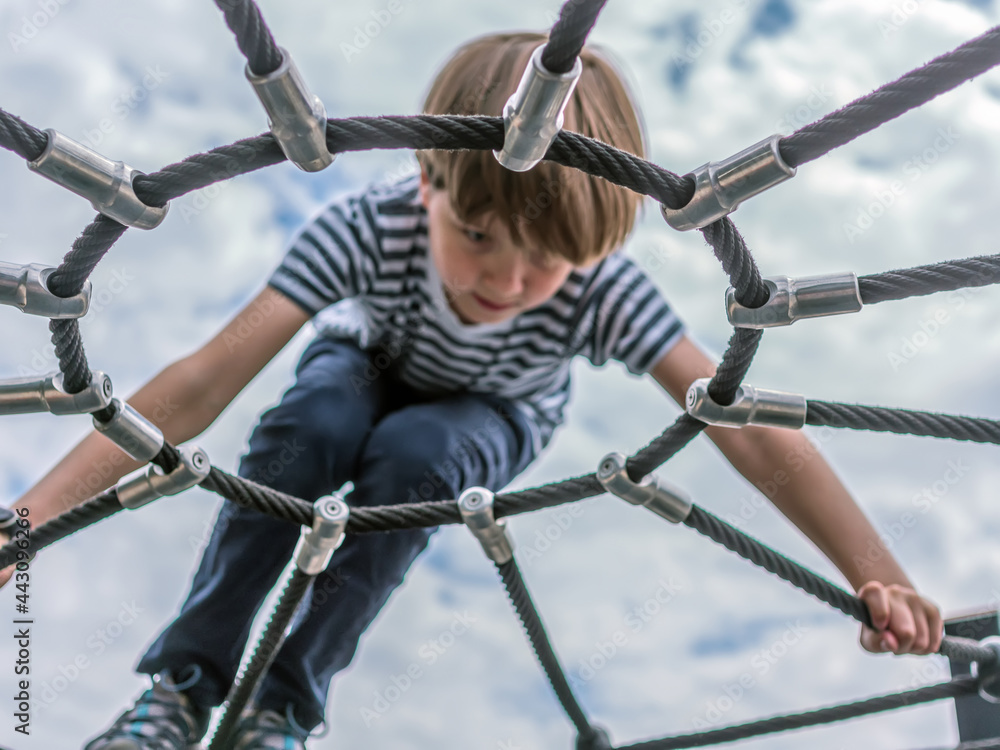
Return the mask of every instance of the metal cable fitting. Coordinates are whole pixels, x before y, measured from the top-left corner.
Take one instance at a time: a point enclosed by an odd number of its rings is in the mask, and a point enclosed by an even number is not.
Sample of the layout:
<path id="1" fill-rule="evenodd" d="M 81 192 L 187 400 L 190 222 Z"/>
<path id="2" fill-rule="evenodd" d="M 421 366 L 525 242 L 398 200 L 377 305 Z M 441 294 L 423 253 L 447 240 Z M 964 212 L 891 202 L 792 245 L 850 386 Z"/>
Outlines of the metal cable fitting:
<path id="1" fill-rule="evenodd" d="M 981 640 L 980 644 L 993 650 L 997 658 L 985 665 L 981 663 L 976 663 L 977 675 L 980 681 L 979 694 L 984 700 L 995 704 L 1000 703 L 1000 636 L 991 636 Z"/>
<path id="2" fill-rule="evenodd" d="M 734 287 L 730 287 L 726 294 L 726 308 L 729 321 L 734 327 L 758 329 L 790 325 L 798 319 L 821 317 L 858 312 L 863 308 L 857 277 L 853 272 L 794 278 L 778 276 L 763 279 L 770 293 L 768 301 L 759 308 L 747 308 L 736 300 Z"/>
<path id="3" fill-rule="evenodd" d="M 327 568 L 335 551 L 344 541 L 350 511 L 348 506 L 339 496 L 326 496 L 318 499 L 314 504 L 313 524 L 311 528 L 304 527 L 294 552 L 294 557 L 297 567 L 304 573 L 315 576 Z"/>
<path id="4" fill-rule="evenodd" d="M 618 452 L 612 452 L 603 458 L 597 471 L 596 475 L 605 490 L 634 505 L 643 506 L 665 519 L 673 523 L 683 522 L 691 512 L 692 504 L 688 496 L 682 491 L 670 485 L 654 474 L 649 474 L 637 483 L 631 480 L 626 470 L 626 457 Z"/>
<path id="5" fill-rule="evenodd" d="M 8 539 L 13 539 L 14 533 L 14 528 L 18 522 L 18 516 L 11 508 L 0 506 L 0 534 L 6 535 Z M 0 539 L 0 547 L 5 543 L 3 539 Z"/>
<path id="6" fill-rule="evenodd" d="M 164 437 L 159 429 L 127 403 L 113 397 L 110 404 L 115 413 L 109 421 L 103 423 L 95 415 L 93 422 L 96 429 L 114 442 L 133 459 L 145 463 L 157 456 L 164 445 Z"/>
<path id="7" fill-rule="evenodd" d="M 164 474 L 154 463 L 150 465 L 138 475 L 120 480 L 116 486 L 117 498 L 122 507 L 135 510 L 161 497 L 174 495 L 201 483 L 210 473 L 211 465 L 207 455 L 200 447 L 193 445 L 182 445 L 177 448 L 181 460 L 180 464 L 168 474 Z"/>
<path id="8" fill-rule="evenodd" d="M 705 227 L 735 211 L 742 202 L 794 176 L 797 171 L 785 163 L 781 157 L 779 147 L 780 135 L 774 135 L 720 162 L 709 162 L 695 169 L 691 174 L 695 182 L 695 191 L 689 203 L 681 208 L 673 209 L 661 204 L 661 210 L 666 221 L 672 228 L 682 231 Z"/>
<path id="9" fill-rule="evenodd" d="M 53 373 L 41 379 L 33 378 L 17 378 L 0 381 L 0 415 L 7 415 L 46 412 L 62 415 L 88 413 L 98 411 L 108 406 L 113 396 L 113 390 L 110 378 L 103 372 L 93 371 L 91 384 L 78 393 L 71 394 L 66 392 L 63 385 L 64 375 L 60 372 Z"/>
<path id="10" fill-rule="evenodd" d="M 563 126 L 563 113 L 582 72 L 582 64 L 578 56 L 571 71 L 563 74 L 550 73 L 543 65 L 541 60 L 545 45 L 541 45 L 533 52 L 516 90 L 507 101 L 503 110 L 505 136 L 502 150 L 493 152 L 501 165 L 512 171 L 521 172 L 529 170 L 541 161 Z"/>
<path id="11" fill-rule="evenodd" d="M 758 388 L 745 384 L 741 385 L 732 404 L 725 406 L 717 404 L 708 393 L 709 378 L 701 378 L 692 383 L 686 395 L 686 410 L 689 415 L 709 424 L 733 427 L 757 425 L 797 429 L 804 427 L 806 416 L 806 399 L 802 395 Z"/>
<path id="12" fill-rule="evenodd" d="M 48 277 L 57 269 L 36 263 L 22 265 L 0 262 L 0 303 L 16 307 L 25 313 L 55 319 L 79 318 L 85 315 L 89 308 L 92 289 L 92 282 L 88 279 L 79 293 L 70 297 L 60 297 L 49 291 L 47 284 Z"/>
<path id="13" fill-rule="evenodd" d="M 480 543 L 487 556 L 495 563 L 502 564 L 513 559 L 513 545 L 507 534 L 504 520 L 495 520 L 493 507 L 494 503 L 494 493 L 482 487 L 474 487 L 464 490 L 458 500 L 458 507 L 463 521 Z"/>
<path id="14" fill-rule="evenodd" d="M 52 129 L 47 129 L 48 142 L 41 156 L 27 164 L 29 168 L 90 201 L 97 211 L 124 225 L 144 229 L 152 229 L 159 225 L 166 215 L 169 206 L 155 207 L 146 205 L 138 197 L 133 188 L 134 177 L 143 173 L 120 161 L 115 162 Z"/>
<path id="15" fill-rule="evenodd" d="M 254 75 L 247 64 L 245 74 L 268 115 L 269 128 L 288 160 L 304 171 L 311 172 L 319 171 L 330 165 L 335 159 L 326 146 L 326 110 L 319 97 L 311 94 L 287 50 L 280 48 L 282 62 L 276 70 L 261 76 Z"/>

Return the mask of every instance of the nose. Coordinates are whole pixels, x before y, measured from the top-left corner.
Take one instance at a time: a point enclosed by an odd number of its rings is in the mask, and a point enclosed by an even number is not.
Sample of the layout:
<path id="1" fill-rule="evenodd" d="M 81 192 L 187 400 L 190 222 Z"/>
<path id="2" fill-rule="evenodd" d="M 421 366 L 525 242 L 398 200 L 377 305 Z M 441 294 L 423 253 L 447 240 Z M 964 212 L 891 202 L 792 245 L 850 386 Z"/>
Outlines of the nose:
<path id="1" fill-rule="evenodd" d="M 520 297 L 524 290 L 525 260 L 522 253 L 516 250 L 510 250 L 499 255 L 484 272 L 483 277 L 484 285 L 494 296 L 494 302 L 508 302 Z"/>

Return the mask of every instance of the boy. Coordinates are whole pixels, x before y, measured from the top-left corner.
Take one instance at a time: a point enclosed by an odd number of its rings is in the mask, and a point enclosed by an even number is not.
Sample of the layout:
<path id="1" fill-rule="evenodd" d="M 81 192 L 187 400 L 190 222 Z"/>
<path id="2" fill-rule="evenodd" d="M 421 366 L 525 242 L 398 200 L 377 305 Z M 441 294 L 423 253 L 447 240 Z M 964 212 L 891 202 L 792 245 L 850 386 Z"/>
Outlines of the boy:
<path id="1" fill-rule="evenodd" d="M 311 501 L 353 480 L 352 505 L 453 498 L 470 485 L 499 490 L 527 466 L 551 439 L 568 398 L 570 359 L 581 354 L 597 365 L 616 358 L 637 374 L 648 372 L 681 404 L 690 381 L 711 371 L 713 365 L 686 336 L 680 323 L 643 272 L 616 251 L 632 228 L 640 197 L 603 181 L 544 162 L 525 174 L 508 172 L 487 152 L 426 152 L 419 154 L 421 176 L 335 201 L 301 232 L 267 286 L 246 310 L 270 311 L 252 335 L 231 351 L 227 345 L 240 316 L 198 352 L 169 366 L 130 400 L 144 414 L 166 393 L 182 406 L 160 426 L 174 445 L 200 434 L 306 322 L 315 316 L 320 335 L 301 356 L 295 384 L 254 429 L 240 474 Z M 177 750 L 199 741 L 233 680 L 254 614 L 288 559 L 300 531 L 290 524 L 226 503 L 179 617 L 158 637 L 137 668 L 155 677 L 153 687 L 85 750 Z M 288 637 L 258 694 L 254 710 L 239 724 L 237 749 L 304 748 L 309 731 L 321 722 L 330 681 L 352 658 L 358 639 L 424 546 L 431 531 L 421 530 L 349 536 L 316 584 L 330 595 L 316 600 Z M 889 554 L 860 573 L 851 561 L 878 536 L 827 465 L 817 458 L 797 472 L 772 500 L 839 568 L 868 604 L 881 631 L 863 630 L 862 643 L 867 650 L 926 653 L 938 649 L 942 625 L 936 607 L 919 597 Z M 429 114 L 499 114 L 534 49 L 546 40 L 539 34 L 511 34 L 482 38 L 462 47 L 437 77 L 424 108 Z M 618 74 L 603 58 L 586 50 L 582 77 L 565 115 L 565 127 L 639 155 L 644 151 L 638 117 Z M 706 433 L 750 482 L 765 482 L 806 439 L 799 431 L 709 428 Z M 116 450 L 96 433 L 83 442 L 21 500 L 37 523 L 57 514 L 56 503 L 82 469 Z"/>

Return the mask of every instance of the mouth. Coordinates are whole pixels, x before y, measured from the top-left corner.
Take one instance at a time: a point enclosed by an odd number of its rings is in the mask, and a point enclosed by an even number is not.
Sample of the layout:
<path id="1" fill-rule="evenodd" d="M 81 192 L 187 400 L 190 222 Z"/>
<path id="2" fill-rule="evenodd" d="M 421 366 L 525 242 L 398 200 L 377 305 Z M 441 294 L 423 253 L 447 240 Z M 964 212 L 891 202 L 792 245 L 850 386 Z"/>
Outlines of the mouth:
<path id="1" fill-rule="evenodd" d="M 472 292 L 471 295 L 479 305 L 488 310 L 493 311 L 501 311 L 513 309 L 517 305 L 511 304 L 500 304 L 494 303 L 482 297 L 474 292 Z"/>

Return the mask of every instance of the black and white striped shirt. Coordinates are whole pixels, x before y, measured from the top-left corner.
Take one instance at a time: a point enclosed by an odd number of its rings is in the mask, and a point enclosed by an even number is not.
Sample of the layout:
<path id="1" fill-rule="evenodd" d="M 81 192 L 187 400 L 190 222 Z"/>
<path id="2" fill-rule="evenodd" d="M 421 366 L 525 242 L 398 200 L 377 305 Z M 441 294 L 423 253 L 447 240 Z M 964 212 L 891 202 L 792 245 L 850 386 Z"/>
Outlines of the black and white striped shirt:
<path id="1" fill-rule="evenodd" d="M 268 282 L 313 315 L 320 334 L 353 339 L 365 350 L 376 350 L 373 360 L 381 370 L 390 365 L 397 377 L 418 390 L 443 394 L 460 391 L 495 394 L 511 400 L 533 426 L 535 449 L 542 449 L 562 420 L 569 394 L 571 357 L 581 355 L 597 366 L 616 359 L 636 375 L 646 373 L 682 337 L 683 325 L 642 270 L 620 253 L 612 254 L 590 269 L 573 271 L 558 292 L 546 303 L 499 323 L 466 325 L 450 310 L 436 266 L 429 259 L 427 214 L 419 199 L 416 177 L 395 184 L 378 186 L 332 202 L 295 237 L 285 257 Z"/>

